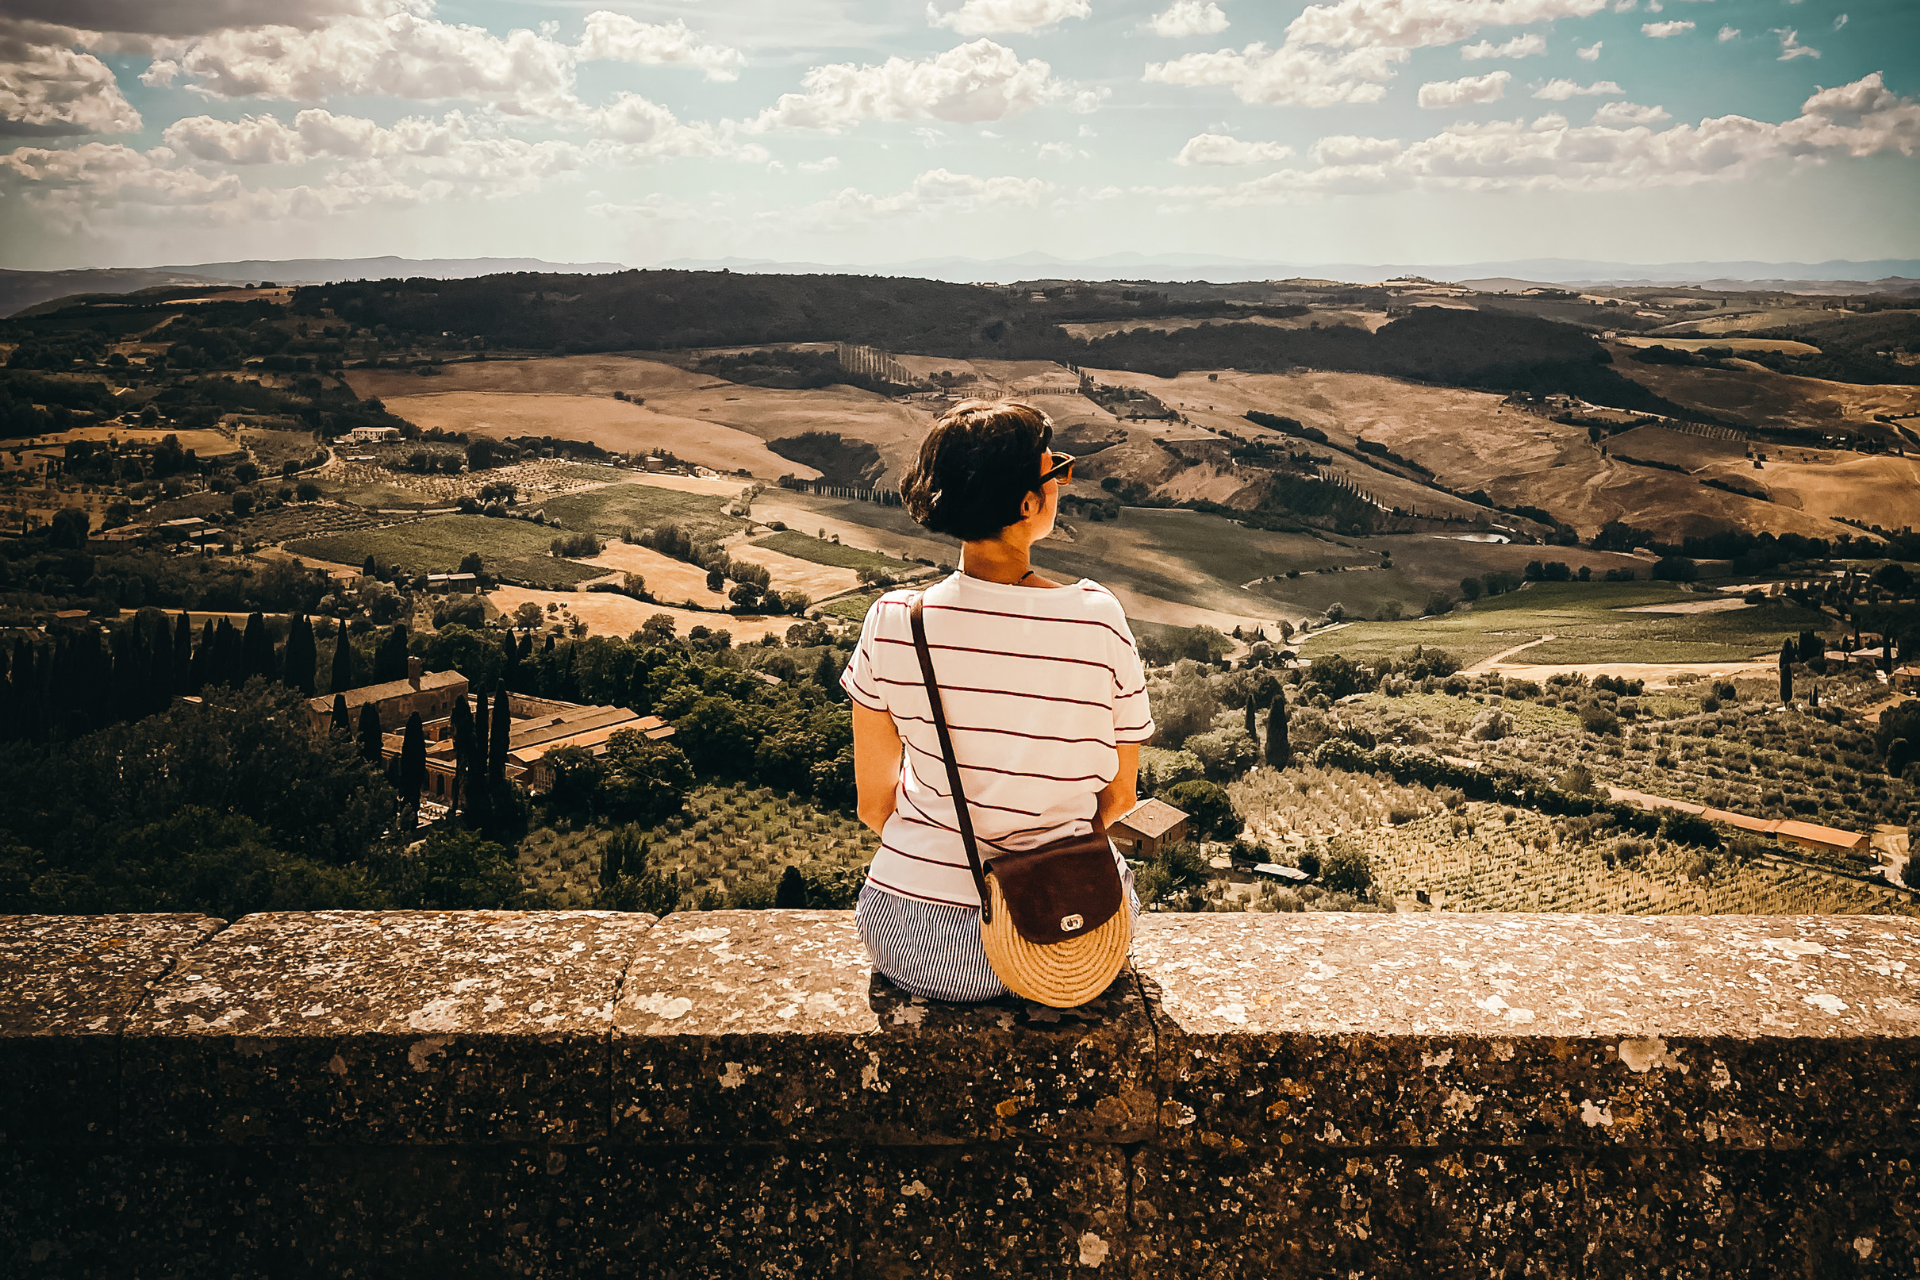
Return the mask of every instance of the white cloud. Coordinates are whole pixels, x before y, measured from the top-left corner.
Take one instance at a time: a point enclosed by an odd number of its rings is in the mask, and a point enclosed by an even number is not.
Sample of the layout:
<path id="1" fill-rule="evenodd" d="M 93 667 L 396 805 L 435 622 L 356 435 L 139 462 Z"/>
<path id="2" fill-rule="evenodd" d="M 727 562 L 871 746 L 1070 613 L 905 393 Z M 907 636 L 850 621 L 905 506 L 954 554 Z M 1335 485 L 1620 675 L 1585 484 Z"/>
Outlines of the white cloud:
<path id="1" fill-rule="evenodd" d="M 600 10 L 589 14 L 577 54 L 581 60 L 623 61 L 641 65 L 690 65 L 701 69 L 708 80 L 735 81 L 745 60 L 739 50 L 701 43 L 681 20 L 666 24 L 647 24 L 621 14 Z"/>
<path id="2" fill-rule="evenodd" d="M 783 211 L 762 215 L 764 220 L 806 225 L 819 228 L 857 224 L 881 219 L 955 212 L 972 212 L 995 207 L 1034 208 L 1052 187 L 1045 180 L 1005 176 L 985 178 L 954 173 L 942 168 L 922 172 L 906 188 L 889 195 L 875 195 L 850 187 L 821 202 L 796 212 Z"/>
<path id="3" fill-rule="evenodd" d="M 1814 48 L 1802 45 L 1798 41 L 1797 31 L 1792 29 L 1777 29 L 1774 33 L 1780 36 L 1782 52 L 1777 60 L 1788 61 L 1802 57 L 1811 57 L 1817 59 L 1821 57 L 1820 51 Z"/>
<path id="4" fill-rule="evenodd" d="M 141 114 L 125 99 L 110 68 L 95 56 L 56 45 L 32 44 L 0 38 L 0 119 L 41 134 L 121 133 L 138 131 L 142 126 Z"/>
<path id="5" fill-rule="evenodd" d="M 1456 107 L 1461 105 L 1489 103 L 1503 99 L 1505 87 L 1511 80 L 1511 74 L 1503 69 L 1476 77 L 1466 77 L 1452 81 L 1426 83 L 1419 88 L 1418 103 L 1423 108 L 1436 109 Z"/>
<path id="6" fill-rule="evenodd" d="M 1595 112 L 1593 119 L 1594 124 L 1617 128 L 1624 128 L 1647 125 L 1671 118 L 1669 113 L 1661 106 L 1645 106 L 1628 102 L 1602 104 Z"/>
<path id="7" fill-rule="evenodd" d="M 1663 22 L 1642 24 L 1641 29 L 1644 36 L 1663 39 L 1695 29 L 1695 23 L 1688 20 L 1675 20 Z"/>
<path id="8" fill-rule="evenodd" d="M 1063 142 L 1045 142 L 1036 146 L 1036 155 L 1042 162 L 1060 162 L 1069 161 L 1082 157 L 1086 154 L 1075 148 L 1072 144 Z"/>
<path id="9" fill-rule="evenodd" d="M 1243 102 L 1272 105 L 1326 106 L 1377 101 L 1384 93 L 1384 82 L 1392 77 L 1394 65 L 1408 59 L 1405 50 L 1368 48 L 1332 58 L 1303 48 L 1285 47 L 1271 50 L 1257 42 L 1237 52 L 1230 49 L 1190 55 L 1170 62 L 1147 65 L 1144 80 L 1192 87 L 1229 86 Z"/>
<path id="10" fill-rule="evenodd" d="M 841 163 L 837 156 L 828 156 L 817 162 L 802 162 L 797 166 L 801 172 L 812 173 L 829 172 L 837 170 Z"/>
<path id="11" fill-rule="evenodd" d="M 1723 25 L 1720 29 L 1716 38 L 1718 42 L 1723 43 L 1729 42 L 1739 37 L 1741 33 L 1739 29 L 1728 25 Z"/>
<path id="12" fill-rule="evenodd" d="M 1400 140 L 1346 135 L 1323 137 L 1313 145 L 1312 151 L 1317 162 L 1324 167 L 1344 167 L 1381 164 L 1391 159 L 1402 150 Z"/>
<path id="13" fill-rule="evenodd" d="M 1555 101 L 1565 101 L 1576 96 L 1610 96 L 1623 94 L 1624 90 L 1616 83 L 1610 80 L 1600 80 L 1584 87 L 1569 79 L 1555 79 L 1536 88 L 1532 96 L 1536 99 Z"/>
<path id="14" fill-rule="evenodd" d="M 1068 90 L 1052 77 L 1048 63 L 1035 59 L 1022 62 L 1011 49 L 983 39 L 954 47 L 930 59 L 915 62 L 897 56 L 880 65 L 830 64 L 811 68 L 802 79 L 803 92 L 786 94 L 744 127 L 750 132 L 797 128 L 843 131 L 865 120 L 937 119 L 955 123 L 977 123 L 1011 118 L 1062 97 Z"/>
<path id="15" fill-rule="evenodd" d="M 1141 188 L 1131 194 L 1205 201 L 1218 206 L 1296 203 L 1342 193 L 1373 193 L 1407 186 L 1475 190 L 1554 189 L 1582 191 L 1647 189 L 1740 179 L 1767 163 L 1816 164 L 1883 153 L 1912 156 L 1920 151 L 1920 101 L 1894 95 L 1876 72 L 1846 86 L 1816 92 L 1805 101 L 1798 117 L 1776 124 L 1730 115 L 1655 132 L 1636 122 L 1623 129 L 1601 121 L 1576 128 L 1561 114 L 1484 124 L 1460 123 L 1404 148 L 1389 140 L 1327 138 L 1313 149 L 1318 169 L 1285 169 L 1232 186 Z M 1659 109 L 1608 103 L 1619 123 L 1627 123 L 1627 110 L 1643 121 Z"/>
<path id="16" fill-rule="evenodd" d="M 1475 34 L 1482 26 L 1517 26 L 1564 17 L 1585 17 L 1604 10 L 1608 0 L 1340 0 L 1336 3 L 1310 5 L 1288 25 L 1283 43 L 1273 49 L 1262 43 L 1189 55 L 1169 62 L 1148 64 L 1143 75 L 1147 81 L 1196 87 L 1230 87 L 1243 102 L 1271 105 L 1326 106 L 1377 101 L 1412 49 L 1454 44 Z"/>
<path id="17" fill-rule="evenodd" d="M 981 36 L 999 33 L 1031 33 L 1054 25 L 1069 18 L 1087 18 L 1092 13 L 1088 0 L 966 0 L 959 9 L 943 13 L 929 0 L 926 10 L 929 26 L 948 28 L 963 36 Z"/>
<path id="18" fill-rule="evenodd" d="M 254 96 L 314 102 L 338 95 L 362 95 L 425 100 L 463 100 L 489 104 L 508 114 L 550 116 L 571 114 L 579 105 L 573 95 L 575 51 L 543 35 L 522 29 L 501 37 L 477 26 L 447 24 L 406 11 L 379 18 L 347 18 L 311 31 L 282 25 L 220 31 L 170 53 L 195 90 L 216 97 Z"/>
<path id="19" fill-rule="evenodd" d="M 1230 25 L 1225 14 L 1214 0 L 1177 0 L 1171 6 L 1151 18 L 1148 25 L 1155 35 L 1174 38 L 1216 34 Z"/>
<path id="20" fill-rule="evenodd" d="M 1546 39 L 1538 33 L 1527 33 L 1513 38 L 1497 46 L 1484 39 L 1475 44 L 1462 47 L 1461 54 L 1464 60 L 1482 60 L 1500 58 L 1518 58 L 1530 56 L 1544 55 L 1547 51 Z"/>
<path id="21" fill-rule="evenodd" d="M 1233 166 L 1276 163 L 1291 156 L 1294 149 L 1286 145 L 1263 141 L 1244 141 L 1222 134 L 1204 133 L 1190 138 L 1174 158 L 1174 162 L 1181 165 Z"/>
<path id="22" fill-rule="evenodd" d="M 1592 62 L 1598 60 L 1604 41 L 1596 41 L 1593 45 L 1576 49 L 1576 56 L 1582 60 Z"/>
<path id="23" fill-rule="evenodd" d="M 224 29 L 284 24 L 305 27 L 319 26 L 339 17 L 368 16 L 387 7 L 378 0 L 301 0 L 297 5 L 281 0 L 54 0 L 8 0 L 8 16 L 82 28 L 96 32 L 132 33 L 165 37 L 190 37 Z"/>
<path id="24" fill-rule="evenodd" d="M 1838 30 L 1844 27 L 1847 23 L 1849 19 L 1848 14 L 1842 13 L 1835 18 L 1833 25 L 1834 29 Z"/>
<path id="25" fill-rule="evenodd" d="M 158 59 L 152 61 L 148 67 L 139 77 L 142 83 L 150 87 L 170 87 L 180 71 L 178 64 L 170 60 Z"/>

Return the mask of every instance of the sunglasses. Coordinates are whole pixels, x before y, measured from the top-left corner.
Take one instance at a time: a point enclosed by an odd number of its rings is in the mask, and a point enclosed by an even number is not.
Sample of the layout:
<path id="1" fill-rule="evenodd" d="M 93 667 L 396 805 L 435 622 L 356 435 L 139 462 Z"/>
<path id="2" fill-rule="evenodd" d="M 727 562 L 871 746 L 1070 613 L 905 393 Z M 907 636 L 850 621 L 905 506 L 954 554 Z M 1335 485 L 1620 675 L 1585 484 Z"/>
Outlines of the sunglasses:
<path id="1" fill-rule="evenodd" d="M 1047 451 L 1043 455 L 1043 464 L 1049 467 L 1041 475 L 1038 482 L 1041 486 L 1052 480 L 1058 480 L 1064 483 L 1073 480 L 1074 456 Z"/>

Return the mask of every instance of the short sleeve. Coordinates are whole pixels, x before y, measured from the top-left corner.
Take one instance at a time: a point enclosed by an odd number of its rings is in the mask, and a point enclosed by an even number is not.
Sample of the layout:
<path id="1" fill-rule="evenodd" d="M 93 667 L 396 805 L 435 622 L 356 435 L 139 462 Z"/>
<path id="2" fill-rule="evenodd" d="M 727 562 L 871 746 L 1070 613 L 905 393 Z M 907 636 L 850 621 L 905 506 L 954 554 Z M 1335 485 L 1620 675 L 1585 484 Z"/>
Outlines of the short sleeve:
<path id="1" fill-rule="evenodd" d="M 1117 744 L 1143 743 L 1152 737 L 1155 730 L 1146 689 L 1146 679 L 1140 656 L 1123 616 L 1114 649 L 1114 737 Z"/>
<path id="2" fill-rule="evenodd" d="M 852 701 L 870 710 L 886 713 L 890 710 L 885 695 L 885 686 L 876 678 L 875 656 L 878 645 L 876 634 L 881 616 L 886 612 L 877 600 L 866 614 L 861 633 L 853 654 L 841 676 L 840 683 L 842 689 Z"/>

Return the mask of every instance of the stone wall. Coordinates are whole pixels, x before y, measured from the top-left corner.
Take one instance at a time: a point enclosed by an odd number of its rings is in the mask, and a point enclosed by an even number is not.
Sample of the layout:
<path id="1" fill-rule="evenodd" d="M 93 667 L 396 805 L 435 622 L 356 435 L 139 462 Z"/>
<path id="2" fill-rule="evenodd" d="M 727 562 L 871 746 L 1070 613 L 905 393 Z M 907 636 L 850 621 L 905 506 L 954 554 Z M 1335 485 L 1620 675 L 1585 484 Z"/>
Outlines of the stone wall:
<path id="1" fill-rule="evenodd" d="M 1146 917 L 1131 972 L 1090 1007 L 1065 1013 L 1009 1000 L 966 1009 L 911 999 L 872 976 L 846 913 L 765 911 L 639 916 L 587 912 L 353 913 L 0 919 L 0 1273 L 7 1276 L 594 1275 L 683 1277 L 1284 1276 L 1912 1276 L 1920 1273 L 1920 924 L 1886 918 L 1242 914 Z"/>

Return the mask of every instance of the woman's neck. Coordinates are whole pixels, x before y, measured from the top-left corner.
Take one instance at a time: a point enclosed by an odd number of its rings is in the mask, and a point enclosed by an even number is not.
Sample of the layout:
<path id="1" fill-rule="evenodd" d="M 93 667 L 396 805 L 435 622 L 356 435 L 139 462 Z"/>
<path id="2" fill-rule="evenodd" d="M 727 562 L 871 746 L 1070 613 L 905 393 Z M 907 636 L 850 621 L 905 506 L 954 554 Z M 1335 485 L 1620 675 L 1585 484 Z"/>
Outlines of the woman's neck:
<path id="1" fill-rule="evenodd" d="M 1029 549 L 998 539 L 962 543 L 960 571 L 967 576 L 1002 584 L 1016 584 L 1032 575 Z"/>

